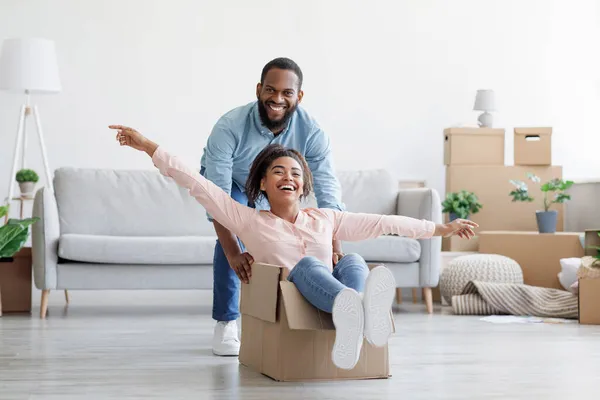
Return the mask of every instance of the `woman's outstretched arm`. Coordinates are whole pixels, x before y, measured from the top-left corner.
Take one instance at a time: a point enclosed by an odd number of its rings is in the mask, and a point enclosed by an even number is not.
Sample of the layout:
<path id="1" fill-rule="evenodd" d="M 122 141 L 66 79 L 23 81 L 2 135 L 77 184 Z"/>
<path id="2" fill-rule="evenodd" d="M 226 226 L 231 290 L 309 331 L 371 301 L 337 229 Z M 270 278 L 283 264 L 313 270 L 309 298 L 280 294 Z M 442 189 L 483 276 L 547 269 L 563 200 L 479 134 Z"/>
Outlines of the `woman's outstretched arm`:
<path id="1" fill-rule="evenodd" d="M 383 215 L 363 213 L 341 212 L 336 210 L 320 209 L 320 211 L 326 213 L 333 224 L 333 235 L 334 239 L 349 241 L 358 241 L 376 237 L 387 234 L 393 234 L 418 239 L 426 239 L 436 236 L 457 236 L 468 239 L 474 236 L 473 229 L 479 226 L 470 220 L 459 219 L 447 224 L 437 224 L 431 221 L 417 219 L 409 217 L 393 215 Z"/>
<path id="2" fill-rule="evenodd" d="M 110 125 L 109 128 L 118 130 L 116 137 L 122 146 L 127 146 L 146 153 L 151 157 L 154 164 L 164 176 L 172 177 L 178 185 L 189 190 L 190 195 L 194 197 L 207 211 L 216 220 L 232 232 L 239 236 L 244 227 L 257 215 L 256 211 L 235 201 L 220 188 L 216 185 L 202 176 L 199 172 L 187 166 L 175 156 L 170 155 L 167 151 L 132 128 L 119 125 Z"/>

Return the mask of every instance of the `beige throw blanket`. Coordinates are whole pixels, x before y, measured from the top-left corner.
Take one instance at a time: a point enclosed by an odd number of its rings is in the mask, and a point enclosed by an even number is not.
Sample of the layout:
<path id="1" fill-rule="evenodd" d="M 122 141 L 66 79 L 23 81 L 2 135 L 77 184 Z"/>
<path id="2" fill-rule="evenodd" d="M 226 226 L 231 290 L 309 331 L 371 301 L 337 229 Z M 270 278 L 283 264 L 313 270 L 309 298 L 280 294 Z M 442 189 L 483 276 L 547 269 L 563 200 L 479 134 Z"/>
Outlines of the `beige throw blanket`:
<path id="1" fill-rule="evenodd" d="M 470 281 L 463 290 L 462 295 L 452 296 L 452 306 L 454 314 L 471 315 L 497 315 L 506 314 L 520 316 L 527 316 L 576 319 L 578 315 L 578 297 L 570 292 L 556 289 L 537 287 L 522 284 L 481 282 L 477 281 Z"/>

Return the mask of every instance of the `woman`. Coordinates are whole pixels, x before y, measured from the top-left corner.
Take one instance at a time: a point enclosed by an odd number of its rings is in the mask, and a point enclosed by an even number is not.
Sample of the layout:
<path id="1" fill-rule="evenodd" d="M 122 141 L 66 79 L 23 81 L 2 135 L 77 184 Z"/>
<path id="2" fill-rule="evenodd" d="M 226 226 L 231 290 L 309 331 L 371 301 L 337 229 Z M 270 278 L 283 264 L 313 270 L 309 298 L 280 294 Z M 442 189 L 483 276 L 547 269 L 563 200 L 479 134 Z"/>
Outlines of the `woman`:
<path id="1" fill-rule="evenodd" d="M 331 359 L 338 368 L 351 369 L 357 364 L 364 337 L 375 346 L 385 346 L 392 330 L 390 312 L 395 292 L 395 281 L 390 271 L 382 265 L 369 271 L 364 259 L 355 254 L 346 255 L 332 268 L 332 239 L 354 241 L 377 237 L 384 234 L 394 234 L 416 238 L 456 235 L 470 239 L 477 224 L 471 221 L 459 219 L 447 224 L 442 224 L 400 216 L 342 212 L 330 209 L 300 209 L 300 200 L 312 190 L 312 176 L 305 160 L 297 151 L 274 145 L 265 148 L 254 160 L 247 182 L 246 189 L 249 201 L 253 203 L 261 196 L 266 196 L 272 208 L 268 211 L 259 211 L 238 203 L 217 186 L 133 129 L 119 125 L 112 125 L 108 128 L 119 130 L 116 137 L 120 144 L 147 153 L 163 175 L 173 178 L 178 185 L 187 188 L 212 217 L 240 238 L 254 259 L 258 262 L 282 266 L 290 270 L 288 278 L 312 305 L 331 314 L 336 330 L 336 335 Z"/>

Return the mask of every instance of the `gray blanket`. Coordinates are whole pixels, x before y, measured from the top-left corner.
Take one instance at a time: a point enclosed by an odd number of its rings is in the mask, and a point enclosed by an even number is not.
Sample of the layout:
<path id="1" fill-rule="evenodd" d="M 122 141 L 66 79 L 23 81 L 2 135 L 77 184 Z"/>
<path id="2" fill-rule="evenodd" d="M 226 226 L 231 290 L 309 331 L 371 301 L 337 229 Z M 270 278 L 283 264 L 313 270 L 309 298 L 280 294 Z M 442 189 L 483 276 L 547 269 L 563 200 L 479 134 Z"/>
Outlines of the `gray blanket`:
<path id="1" fill-rule="evenodd" d="M 556 289 L 537 287 L 521 284 L 479 282 L 481 281 L 470 281 L 465 287 L 460 295 L 452 296 L 452 309 L 455 314 L 470 315 L 499 315 L 504 314 L 520 316 L 528 316 L 578 319 L 578 297 L 570 292 Z"/>

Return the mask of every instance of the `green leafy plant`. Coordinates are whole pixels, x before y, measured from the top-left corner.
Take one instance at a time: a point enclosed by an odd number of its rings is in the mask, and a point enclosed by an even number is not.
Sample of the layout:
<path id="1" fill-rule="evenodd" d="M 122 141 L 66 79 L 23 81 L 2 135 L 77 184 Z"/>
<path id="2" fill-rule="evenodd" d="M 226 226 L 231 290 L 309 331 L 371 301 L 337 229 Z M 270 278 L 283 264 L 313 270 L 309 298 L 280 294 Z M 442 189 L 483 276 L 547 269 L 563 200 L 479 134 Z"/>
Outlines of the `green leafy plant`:
<path id="1" fill-rule="evenodd" d="M 589 246 L 586 248 L 593 249 L 597 250 L 597 254 L 594 256 L 593 256 L 596 260 L 600 260 L 600 246 Z M 600 232 L 597 233 L 598 237 L 600 237 Z"/>
<path id="2" fill-rule="evenodd" d="M 543 203 L 545 212 L 549 211 L 550 207 L 554 204 L 563 203 L 571 199 L 571 196 L 565 192 L 573 185 L 574 181 L 566 181 L 562 179 L 556 178 L 540 185 L 540 189 L 544 194 Z M 528 186 L 526 182 L 518 180 L 510 180 L 510 182 L 515 188 L 508 194 L 513 197 L 512 201 L 515 202 L 519 201 L 524 202 L 533 202 L 534 198 L 529 193 Z M 535 183 L 540 183 L 541 181 L 539 177 L 531 173 L 527 174 L 528 179 Z M 550 197 L 550 193 L 554 193 L 554 195 Z"/>
<path id="3" fill-rule="evenodd" d="M 6 224 L 0 227 L 0 258 L 10 258 L 21 249 L 27 240 L 29 233 L 29 227 L 40 219 L 37 217 L 24 219 L 9 219 Z M 0 206 L 0 218 L 4 218 L 9 212 L 9 205 Z"/>
<path id="4" fill-rule="evenodd" d="M 16 181 L 20 183 L 27 182 L 33 182 L 35 183 L 39 181 L 39 177 L 37 173 L 33 170 L 29 169 L 20 169 L 16 174 Z"/>
<path id="5" fill-rule="evenodd" d="M 454 214 L 459 218 L 466 219 L 469 215 L 476 214 L 483 207 L 476 195 L 474 193 L 463 190 L 459 192 L 448 193 L 445 200 L 442 202 L 443 212 Z"/>

